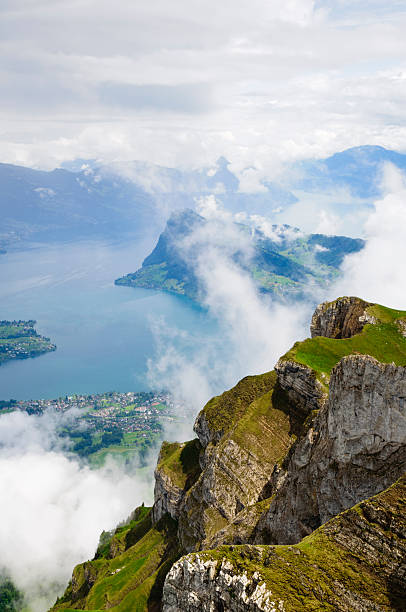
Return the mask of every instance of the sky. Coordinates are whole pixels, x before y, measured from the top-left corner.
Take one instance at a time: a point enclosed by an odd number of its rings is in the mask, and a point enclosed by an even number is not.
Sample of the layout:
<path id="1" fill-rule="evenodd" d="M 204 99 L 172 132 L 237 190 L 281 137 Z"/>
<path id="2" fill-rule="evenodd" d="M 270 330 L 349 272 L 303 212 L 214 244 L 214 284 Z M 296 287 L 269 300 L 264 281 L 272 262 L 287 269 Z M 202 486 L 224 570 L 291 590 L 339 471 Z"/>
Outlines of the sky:
<path id="1" fill-rule="evenodd" d="M 406 8 L 403 1 L 357 0 L 250 0 L 180 0 L 170 3 L 165 0 L 120 0 L 2 0 L 0 7 L 0 161 L 50 168 L 72 158 L 97 158 L 106 161 L 139 159 L 170 166 L 199 166 L 212 163 L 221 155 L 228 157 L 235 172 L 252 165 L 271 176 L 284 161 L 312 157 L 322 157 L 353 145 L 376 144 L 405 151 L 406 120 Z"/>

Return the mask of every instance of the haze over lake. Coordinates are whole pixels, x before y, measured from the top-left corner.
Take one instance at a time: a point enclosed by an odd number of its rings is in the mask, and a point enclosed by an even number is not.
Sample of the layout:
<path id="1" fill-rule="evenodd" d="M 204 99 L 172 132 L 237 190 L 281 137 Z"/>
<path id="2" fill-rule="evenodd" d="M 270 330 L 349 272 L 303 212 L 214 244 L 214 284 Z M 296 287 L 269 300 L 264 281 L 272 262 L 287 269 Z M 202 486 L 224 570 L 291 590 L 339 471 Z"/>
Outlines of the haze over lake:
<path id="1" fill-rule="evenodd" d="M 184 298 L 152 291 L 114 286 L 114 279 L 137 268 L 154 243 L 149 239 L 129 244 L 111 244 L 104 242 L 85 242 L 52 246 L 37 246 L 28 250 L 10 252 L 0 257 L 0 287 L 1 319 L 37 319 L 37 332 L 49 337 L 57 346 L 57 350 L 34 359 L 15 360 L 0 367 L 0 399 L 50 398 L 77 393 L 91 394 L 109 391 L 147 390 L 151 387 L 147 374 L 147 361 L 156 355 L 155 338 L 151 328 L 159 321 L 165 326 L 207 336 L 216 333 L 216 323 L 207 313 Z"/>

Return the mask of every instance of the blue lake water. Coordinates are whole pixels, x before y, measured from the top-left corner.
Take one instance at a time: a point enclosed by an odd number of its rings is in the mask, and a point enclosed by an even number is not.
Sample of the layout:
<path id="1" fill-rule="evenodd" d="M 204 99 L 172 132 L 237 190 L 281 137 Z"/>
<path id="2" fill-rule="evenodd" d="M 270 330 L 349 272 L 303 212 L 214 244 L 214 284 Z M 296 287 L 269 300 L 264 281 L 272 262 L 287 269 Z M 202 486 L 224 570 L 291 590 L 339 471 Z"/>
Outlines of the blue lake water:
<path id="1" fill-rule="evenodd" d="M 0 399 L 50 398 L 73 393 L 91 394 L 113 390 L 121 391 L 150 389 L 147 377 L 147 359 L 154 359 L 155 352 L 154 337 L 150 327 L 157 321 L 164 320 L 164 325 L 207 336 L 216 334 L 216 324 L 207 313 L 182 297 L 146 290 L 113 286 L 114 279 L 138 268 L 146 254 L 151 251 L 151 240 L 138 243 L 119 245 L 96 242 L 37 247 L 23 251 L 10 252 L 0 256 L 0 319 L 36 319 L 38 332 L 49 337 L 57 346 L 57 351 L 32 359 L 12 361 L 0 367 Z"/>

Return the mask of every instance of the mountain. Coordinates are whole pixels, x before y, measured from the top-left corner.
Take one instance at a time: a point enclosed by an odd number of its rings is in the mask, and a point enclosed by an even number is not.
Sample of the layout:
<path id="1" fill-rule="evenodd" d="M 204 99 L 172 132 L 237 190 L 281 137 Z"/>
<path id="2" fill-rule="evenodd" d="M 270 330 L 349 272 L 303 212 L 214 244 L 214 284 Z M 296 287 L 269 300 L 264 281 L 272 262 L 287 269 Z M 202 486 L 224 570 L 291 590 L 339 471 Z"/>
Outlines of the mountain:
<path id="1" fill-rule="evenodd" d="M 235 213 L 242 211 L 269 216 L 281 208 L 288 207 L 298 201 L 290 189 L 270 180 L 264 180 L 257 185 L 245 187 L 243 183 L 229 168 L 230 162 L 221 156 L 212 166 L 194 169 L 178 168 L 169 168 L 146 162 L 134 161 L 111 164 L 107 167 L 109 171 L 128 178 L 151 194 L 157 202 L 160 209 L 165 210 L 168 217 L 171 211 L 193 207 L 196 201 L 209 195 L 214 195 L 218 201 L 225 209 Z M 245 173 L 255 172 L 255 168 L 245 168 Z"/>
<path id="2" fill-rule="evenodd" d="M 0 229 L 0 241 L 2 245 L 16 246 L 27 241 L 54 242 L 60 240 L 73 240 L 82 238 L 109 237 L 138 234 L 146 224 L 153 221 L 154 199 L 142 189 L 130 181 L 107 173 L 101 174 L 86 167 L 78 172 L 72 172 L 62 169 L 58 169 L 48 172 L 7 164 L 0 164 L 0 208 L 1 212 Z"/>
<path id="3" fill-rule="evenodd" d="M 52 171 L 45 171 L 4 163 L 0 164 L 0 254 L 2 248 L 22 246 L 28 242 L 50 242 L 94 238 L 126 238 L 138 236 L 147 231 L 157 233 L 172 212 L 194 207 L 203 199 L 213 195 L 223 209 L 235 214 L 262 215 L 268 219 L 281 221 L 290 219 L 290 211 L 305 194 L 313 201 L 314 193 L 322 197 L 321 208 L 341 217 L 359 211 L 364 207 L 367 213 L 373 199 L 381 195 L 380 181 L 384 162 L 390 162 L 402 170 L 406 170 L 406 155 L 377 146 L 361 146 L 337 153 L 325 159 L 310 159 L 288 165 L 277 181 L 267 179 L 255 168 L 244 168 L 239 178 L 231 171 L 229 161 L 221 156 L 213 166 L 195 169 L 171 168 L 140 161 L 103 163 L 99 160 L 73 160 Z M 311 208 L 310 217 L 317 226 L 317 214 Z M 330 193 L 338 193 L 331 202 Z M 351 193 L 350 201 L 343 193 Z"/>
<path id="4" fill-rule="evenodd" d="M 8 164 L 0 163 L 0 247 L 9 245 L 14 247 L 27 242 L 50 242 L 88 238 L 123 238 L 141 234 L 146 231 L 157 231 L 169 214 L 174 210 L 195 205 L 195 201 L 209 194 L 216 193 L 225 206 L 236 211 L 246 210 L 270 213 L 273 208 L 295 202 L 296 198 L 288 190 L 268 182 L 261 194 L 246 194 L 238 192 L 239 182 L 236 176 L 229 171 L 227 159 L 220 158 L 213 169 L 206 168 L 190 171 L 163 167 L 142 162 L 103 164 L 94 160 L 78 160 L 51 171 L 45 171 Z"/>
<path id="5" fill-rule="evenodd" d="M 305 160 L 293 165 L 290 171 L 297 172 L 299 176 L 290 187 L 310 192 L 318 191 L 322 192 L 331 189 L 348 188 L 354 197 L 369 199 L 379 197 L 381 193 L 380 183 L 383 177 L 382 169 L 385 163 L 391 163 L 402 171 L 406 171 L 406 155 L 380 146 L 365 145 L 348 149 L 321 160 Z"/>
<path id="6" fill-rule="evenodd" d="M 339 267 L 345 255 L 361 250 L 365 244 L 363 240 L 339 236 L 328 236 L 320 234 L 302 235 L 298 229 L 287 226 L 272 225 L 270 237 L 259 230 L 240 224 L 234 224 L 234 231 L 241 235 L 241 246 L 237 239 L 230 257 L 249 273 L 261 291 L 278 296 L 301 296 L 310 285 L 327 283 L 337 276 Z M 116 280 L 115 284 L 162 290 L 187 296 L 195 300 L 200 300 L 204 290 L 196 269 L 199 261 L 205 265 L 206 253 L 212 247 L 218 248 L 220 257 L 227 257 L 220 251 L 228 248 L 228 234 L 216 225 L 191 210 L 185 210 L 172 214 L 152 253 L 144 260 L 141 268 Z M 248 240 L 252 253 L 247 261 L 243 246 Z M 204 231 L 204 239 L 199 237 Z"/>
<path id="7" fill-rule="evenodd" d="M 296 343 L 280 360 L 272 372 L 244 378 L 234 388 L 210 400 L 197 417 L 194 428 L 197 438 L 185 443 L 163 443 L 155 473 L 154 508 L 141 507 L 112 533 L 103 533 L 94 559 L 75 567 L 69 587 L 51 610 L 133 610 L 255 612 L 318 610 L 352 612 L 403 610 L 406 597 L 406 311 L 397 311 L 353 297 L 345 297 L 319 306 L 312 317 L 311 338 Z"/>

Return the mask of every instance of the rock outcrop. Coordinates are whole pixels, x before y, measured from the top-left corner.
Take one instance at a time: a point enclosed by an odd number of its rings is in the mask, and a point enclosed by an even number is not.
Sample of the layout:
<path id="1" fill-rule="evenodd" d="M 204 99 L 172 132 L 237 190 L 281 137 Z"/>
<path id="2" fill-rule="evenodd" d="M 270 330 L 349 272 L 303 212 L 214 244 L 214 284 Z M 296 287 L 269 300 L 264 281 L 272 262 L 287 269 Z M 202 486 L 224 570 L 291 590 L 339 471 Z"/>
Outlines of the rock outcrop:
<path id="1" fill-rule="evenodd" d="M 272 593 L 268 590 L 260 573 L 255 571 L 250 577 L 246 572 L 239 573 L 236 568 L 226 557 L 221 560 L 212 559 L 196 554 L 190 557 L 183 558 L 173 566 L 166 580 L 163 597 L 164 601 L 163 612 L 178 612 L 182 610 L 190 612 L 215 612 L 219 610 L 238 612 L 262 612 L 285 611 L 283 600 L 276 601 L 272 599 Z"/>
<path id="2" fill-rule="evenodd" d="M 400 610 L 406 596 L 405 504 L 406 438 L 406 312 L 396 311 L 355 298 L 341 298 L 335 302 L 319 306 L 313 318 L 312 337 L 296 344 L 277 364 L 274 372 L 245 378 L 233 388 L 208 402 L 196 419 L 195 430 L 199 438 L 186 443 L 163 443 L 155 475 L 155 503 L 151 513 L 144 509 L 107 538 L 92 561 L 77 567 L 66 593 L 54 609 L 120 610 L 125 609 L 159 610 L 162 602 L 164 612 L 196 611 L 256 612 L 314 610 L 352 612 Z"/>
<path id="3" fill-rule="evenodd" d="M 176 562 L 166 578 L 163 595 L 163 612 L 175 612 L 186 610 L 197 612 L 233 611 L 250 612 L 295 612 L 303 610 L 319 610 L 347 612 L 383 612 L 404 610 L 406 598 L 406 475 L 383 493 L 365 501 L 334 518 L 295 546 L 225 546 L 216 550 L 190 554 Z"/>
<path id="4" fill-rule="evenodd" d="M 328 404 L 321 410 L 304 438 L 298 442 L 292 450 L 286 470 L 287 474 L 284 483 L 271 503 L 265 519 L 261 523 L 261 539 L 265 529 L 272 543 L 296 543 L 324 522 L 358 502 L 380 491 L 395 481 L 406 468 L 406 368 L 381 363 L 371 357 L 362 355 L 352 355 L 342 359 L 332 371 Z"/>
<path id="5" fill-rule="evenodd" d="M 361 332 L 366 323 L 375 323 L 375 318 L 367 312 L 367 308 L 373 304 L 360 299 L 356 297 L 343 297 L 331 302 L 324 302 L 317 307 L 311 321 L 310 329 L 312 337 L 322 336 L 330 338 L 339 339 L 349 338 Z"/>
<path id="6" fill-rule="evenodd" d="M 152 521 L 156 523 L 168 513 L 176 521 L 179 517 L 179 512 L 181 504 L 188 490 L 196 481 L 200 474 L 199 456 L 202 449 L 198 439 L 185 443 L 170 443 L 164 442 L 161 448 L 155 473 L 154 504 L 152 511 Z"/>
<path id="7" fill-rule="evenodd" d="M 294 361 L 282 358 L 277 363 L 275 367 L 278 377 L 278 382 L 281 387 L 286 393 L 289 399 L 298 412 L 305 418 L 314 410 L 319 410 L 323 405 L 326 399 L 327 395 L 326 391 L 321 382 L 317 378 L 315 371 L 309 367 Z"/>
<path id="8" fill-rule="evenodd" d="M 277 461 L 283 458 L 295 438 L 295 432 L 300 426 L 301 422 L 294 410 L 290 411 L 289 399 L 277 383 L 276 372 L 271 372 L 260 376 L 243 379 L 235 388 L 210 401 L 197 418 L 195 429 L 204 448 L 201 458 L 202 473 L 195 485 L 187 493 L 179 509 L 179 538 L 185 550 L 195 550 L 209 546 L 219 531 L 226 528 L 240 512 L 271 494 L 270 476 Z"/>

